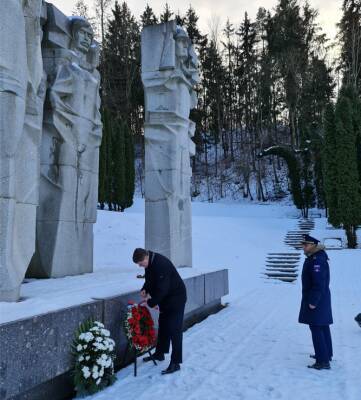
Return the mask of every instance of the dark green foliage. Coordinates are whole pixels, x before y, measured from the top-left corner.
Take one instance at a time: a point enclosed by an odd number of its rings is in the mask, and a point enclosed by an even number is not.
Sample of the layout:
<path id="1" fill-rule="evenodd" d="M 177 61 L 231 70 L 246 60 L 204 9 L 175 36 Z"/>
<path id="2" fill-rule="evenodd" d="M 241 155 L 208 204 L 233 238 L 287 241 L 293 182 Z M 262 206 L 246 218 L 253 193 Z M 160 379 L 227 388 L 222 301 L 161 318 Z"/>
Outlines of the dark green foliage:
<path id="1" fill-rule="evenodd" d="M 135 178 L 134 153 L 134 146 L 131 133 L 125 121 L 117 121 L 114 123 L 113 138 L 114 142 L 113 147 L 113 203 L 119 210 L 123 211 L 127 208 L 132 206 L 133 202 Z"/>
<path id="2" fill-rule="evenodd" d="M 160 22 L 165 23 L 163 22 L 167 22 L 173 19 L 174 19 L 174 14 L 171 10 L 168 3 L 165 3 L 164 9 L 162 14 L 160 16 Z"/>
<path id="3" fill-rule="evenodd" d="M 282 158 L 286 161 L 288 169 L 288 176 L 290 181 L 291 187 L 291 192 L 295 206 L 299 209 L 304 210 L 306 206 L 303 196 L 301 184 L 301 178 L 300 173 L 301 167 L 294 153 L 289 149 L 285 147 L 279 146 L 274 146 L 270 148 L 263 150 L 259 155 L 259 157 L 274 155 L 278 156 Z"/>
<path id="4" fill-rule="evenodd" d="M 133 202 L 135 183 L 134 149 L 133 136 L 125 121 L 118 120 L 112 116 L 108 110 L 104 109 L 102 114 L 103 122 L 103 137 L 100 151 L 99 172 L 99 202 L 102 210 L 106 202 L 110 210 L 123 210 L 132 206 Z"/>
<path id="5" fill-rule="evenodd" d="M 360 127 L 357 125 L 359 122 L 359 101 L 356 95 L 349 89 L 345 89 L 340 95 L 336 105 L 335 114 L 335 132 L 337 152 L 336 153 L 338 194 L 337 197 L 338 202 L 337 207 L 339 221 L 335 221 L 343 225 L 347 233 L 349 247 L 353 248 L 356 247 L 356 229 L 357 225 L 361 224 L 361 211 L 360 178 L 358 171 L 357 152 L 356 145 Z"/>
<path id="6" fill-rule="evenodd" d="M 345 229 L 348 241 L 348 248 L 355 248 L 357 245 L 357 238 L 356 233 L 357 227 L 361 222 L 361 184 L 359 171 L 358 150 L 357 146 L 360 135 L 360 101 L 354 88 L 347 86 L 341 89 L 337 102 L 335 110 L 329 105 L 326 111 L 324 121 L 325 140 L 324 151 L 324 166 L 325 188 L 329 213 L 329 220 L 331 224 L 337 227 L 341 226 Z"/>
<path id="7" fill-rule="evenodd" d="M 143 27 L 156 24 L 158 23 L 158 19 L 154 13 L 152 8 L 147 4 L 145 9 L 143 13 L 140 18 L 141 19 L 141 23 Z"/>
<path id="8" fill-rule="evenodd" d="M 338 25 L 339 30 L 338 37 L 341 48 L 341 61 L 339 67 L 343 74 L 344 85 L 352 85 L 358 92 L 360 95 L 361 83 L 361 28 L 360 30 L 361 22 L 361 4 L 360 0 L 344 0 L 342 7 L 343 14 L 340 22 Z"/>
<path id="9" fill-rule="evenodd" d="M 102 142 L 100 147 L 99 162 L 99 174 L 98 197 L 98 201 L 102 210 L 103 209 L 106 202 L 111 202 L 111 162 L 112 158 L 111 156 L 112 134 L 112 129 L 110 115 L 109 111 L 106 109 L 102 109 L 102 119 L 103 127 Z"/>
<path id="10" fill-rule="evenodd" d="M 336 140 L 335 119 L 333 103 L 329 103 L 326 108 L 324 116 L 324 135 L 323 158 L 323 165 L 324 187 L 327 202 L 328 212 L 328 219 L 331 224 L 338 227 L 340 223 L 340 219 L 337 214 L 338 209 L 337 208 L 338 201 L 337 196 L 338 191 L 337 176 L 338 173 L 336 155 L 337 149 Z"/>

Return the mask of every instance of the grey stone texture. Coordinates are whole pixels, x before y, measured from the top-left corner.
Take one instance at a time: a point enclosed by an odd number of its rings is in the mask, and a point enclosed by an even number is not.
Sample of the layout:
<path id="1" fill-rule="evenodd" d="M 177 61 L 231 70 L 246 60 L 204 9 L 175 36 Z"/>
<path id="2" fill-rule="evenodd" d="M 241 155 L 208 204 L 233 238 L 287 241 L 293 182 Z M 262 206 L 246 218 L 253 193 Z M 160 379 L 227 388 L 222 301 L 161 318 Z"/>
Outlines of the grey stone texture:
<path id="1" fill-rule="evenodd" d="M 48 77 L 48 87 L 43 124 L 43 137 L 41 149 L 40 188 L 40 204 L 37 215 L 37 245 L 36 252 L 26 276 L 33 277 L 59 277 L 89 272 L 93 271 L 93 225 L 96 220 L 96 213 L 98 189 L 98 169 L 102 127 L 99 109 L 100 105 L 99 89 L 100 83 L 100 76 L 97 70 L 99 48 L 93 39 L 93 32 L 89 23 L 82 18 L 76 17 L 67 18 L 52 5 L 47 4 L 48 22 L 45 32 L 45 40 L 43 46 L 44 67 Z"/>
<path id="2" fill-rule="evenodd" d="M 42 400 L 46 399 L 57 400 L 64 399 L 72 395 L 71 365 L 70 346 L 74 337 L 74 332 L 80 323 L 91 317 L 104 323 L 109 330 L 116 343 L 117 367 L 123 366 L 131 361 L 132 355 L 127 349 L 127 342 L 123 328 L 123 321 L 127 308 L 128 300 L 140 301 L 139 292 L 131 292 L 115 296 L 98 298 L 89 303 L 72 307 L 26 319 L 0 325 L 0 400 Z M 187 288 L 188 300 L 185 313 L 185 328 L 203 319 L 208 315 L 217 311 L 221 308 L 221 297 L 228 294 L 227 287 L 224 283 L 227 276 L 227 271 L 223 270 L 190 278 L 184 280 Z"/>
<path id="3" fill-rule="evenodd" d="M 145 27 L 142 32 L 141 48 L 142 56 L 142 78 L 145 94 L 145 248 L 166 255 L 177 267 L 192 266 L 192 238 L 191 215 L 190 182 L 192 173 L 190 163 L 190 155 L 194 155 L 195 147 L 192 139 L 196 125 L 189 119 L 190 110 L 195 107 L 197 102 L 194 87 L 199 80 L 197 69 L 197 58 L 187 33 L 173 21 L 162 24 Z"/>
<path id="4" fill-rule="evenodd" d="M 43 0 L 12 0 L 0 2 L 0 163 L 0 301 L 16 301 L 19 297 L 20 286 L 35 250 L 36 208 L 38 204 L 40 147 L 43 103 L 45 92 L 45 80 L 41 53 L 42 25 L 45 21 Z"/>
<path id="5" fill-rule="evenodd" d="M 89 272 L 93 270 L 93 225 L 96 220 L 99 151 L 102 130 L 99 93 L 100 77 L 97 70 L 99 51 L 89 23 L 80 17 L 67 17 L 52 5 L 41 0 L 11 0 L 0 2 L 0 238 L 0 301 L 18 301 L 20 294 L 20 286 L 25 274 L 29 277 L 59 277 Z"/>

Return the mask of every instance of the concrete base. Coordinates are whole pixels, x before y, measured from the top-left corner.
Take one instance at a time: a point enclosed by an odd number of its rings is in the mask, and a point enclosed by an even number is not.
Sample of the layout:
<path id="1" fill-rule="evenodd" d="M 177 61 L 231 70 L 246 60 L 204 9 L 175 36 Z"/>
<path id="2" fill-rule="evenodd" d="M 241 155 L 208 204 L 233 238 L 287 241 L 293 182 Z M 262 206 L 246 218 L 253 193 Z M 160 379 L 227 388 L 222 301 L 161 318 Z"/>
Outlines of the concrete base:
<path id="1" fill-rule="evenodd" d="M 95 299 L 89 303 L 76 306 L 37 316 L 0 325 L 0 400 L 60 400 L 72 398 L 73 394 L 72 378 L 71 374 L 72 360 L 70 353 L 70 347 L 76 329 L 80 323 L 91 317 L 103 322 L 116 342 L 116 367 L 120 368 L 126 365 L 131 361 L 130 356 L 126 357 L 127 341 L 123 329 L 123 321 L 127 308 L 128 300 L 140 301 L 138 291 L 110 297 L 104 297 Z M 222 308 L 221 297 L 228 294 L 228 270 L 223 270 L 184 279 L 187 289 L 188 301 L 186 306 L 184 327 L 185 329 Z"/>

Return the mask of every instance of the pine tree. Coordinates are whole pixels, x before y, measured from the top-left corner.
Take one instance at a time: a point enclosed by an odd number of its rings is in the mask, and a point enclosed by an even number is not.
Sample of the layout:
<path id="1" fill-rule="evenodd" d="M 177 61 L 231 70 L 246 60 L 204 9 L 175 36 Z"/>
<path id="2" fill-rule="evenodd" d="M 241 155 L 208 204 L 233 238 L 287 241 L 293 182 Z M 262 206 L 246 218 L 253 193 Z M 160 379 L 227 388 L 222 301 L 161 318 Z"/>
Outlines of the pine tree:
<path id="1" fill-rule="evenodd" d="M 143 27 L 156 24 L 158 23 L 158 19 L 154 13 L 152 8 L 150 7 L 148 3 L 147 3 L 146 7 L 140 18 L 141 20 L 142 27 Z"/>
<path id="2" fill-rule="evenodd" d="M 284 88 L 286 105 L 287 106 L 290 131 L 291 143 L 293 147 L 299 145 L 298 129 L 297 124 L 297 106 L 299 99 L 300 88 L 302 72 L 305 67 L 305 60 L 307 52 L 305 41 L 305 36 L 304 25 L 297 0 L 279 0 L 275 14 L 268 22 L 267 33 L 270 53 L 274 59 L 282 79 Z"/>
<path id="3" fill-rule="evenodd" d="M 352 85 L 357 88 L 359 94 L 361 90 L 361 4 L 360 0 L 344 0 L 342 7 L 343 14 L 340 22 L 338 25 L 339 30 L 338 37 L 341 48 L 341 62 L 339 66 L 343 73 L 344 79 L 344 83 L 348 85 Z"/>
<path id="4" fill-rule="evenodd" d="M 331 224 L 338 227 L 340 219 L 337 214 L 338 195 L 337 174 L 337 169 L 336 154 L 337 150 L 335 124 L 335 111 L 332 103 L 329 103 L 326 108 L 324 116 L 324 133 L 323 156 L 323 165 L 324 187 L 327 202 L 328 214 L 328 219 Z"/>
<path id="5" fill-rule="evenodd" d="M 125 138 L 124 125 L 122 121 L 116 120 L 113 124 L 113 133 L 112 160 L 112 189 L 113 197 L 112 195 L 113 205 L 115 210 L 119 210 L 124 201 L 126 186 L 125 161 Z"/>
<path id="6" fill-rule="evenodd" d="M 168 3 L 166 3 L 162 14 L 160 16 L 160 22 L 163 23 L 168 22 L 173 19 L 173 17 L 174 13 L 171 10 Z"/>
<path id="7" fill-rule="evenodd" d="M 109 193 L 107 190 L 109 186 L 108 180 L 110 179 L 110 175 L 111 171 L 108 167 L 109 160 L 108 157 L 108 146 L 110 145 L 112 132 L 111 127 L 111 123 L 109 113 L 106 109 L 102 109 L 102 121 L 103 125 L 102 138 L 102 142 L 100 147 L 99 158 L 99 173 L 98 196 L 98 201 L 100 204 L 101 209 L 104 209 L 105 203 L 109 201 Z"/>
<path id="8" fill-rule="evenodd" d="M 190 6 L 186 13 L 184 24 L 187 30 L 189 37 L 196 48 L 204 42 L 205 36 L 201 34 L 200 30 L 198 26 L 198 22 L 199 18 L 194 9 Z"/>
<path id="9" fill-rule="evenodd" d="M 124 149 L 124 156 L 125 164 L 124 162 L 125 174 L 125 187 L 123 200 L 120 204 L 121 208 L 121 211 L 132 206 L 133 202 L 134 193 L 135 187 L 135 170 L 134 147 L 133 138 L 130 130 L 127 125 L 124 122 L 123 125 Z"/>
<path id="10" fill-rule="evenodd" d="M 125 2 L 120 5 L 117 1 L 112 12 L 113 15 L 108 24 L 108 31 L 105 38 L 102 61 L 102 67 L 106 74 L 107 79 L 103 88 L 103 104 L 111 111 L 113 115 L 127 121 L 134 133 L 140 133 L 142 123 L 140 110 L 143 104 L 143 94 L 140 73 L 140 37 L 139 26 L 137 22 Z"/>
<path id="11" fill-rule="evenodd" d="M 335 132 L 337 153 L 336 151 L 337 175 L 337 216 L 340 220 L 334 222 L 343 225 L 347 236 L 349 248 L 355 248 L 357 244 L 357 238 L 356 233 L 357 225 L 361 224 L 361 195 L 360 178 L 358 173 L 357 152 L 356 145 L 358 133 L 355 129 L 355 119 L 354 110 L 360 111 L 358 104 L 358 100 L 352 89 L 347 88 L 342 90 L 338 99 L 335 112 Z M 360 129 L 357 125 L 356 129 Z"/>

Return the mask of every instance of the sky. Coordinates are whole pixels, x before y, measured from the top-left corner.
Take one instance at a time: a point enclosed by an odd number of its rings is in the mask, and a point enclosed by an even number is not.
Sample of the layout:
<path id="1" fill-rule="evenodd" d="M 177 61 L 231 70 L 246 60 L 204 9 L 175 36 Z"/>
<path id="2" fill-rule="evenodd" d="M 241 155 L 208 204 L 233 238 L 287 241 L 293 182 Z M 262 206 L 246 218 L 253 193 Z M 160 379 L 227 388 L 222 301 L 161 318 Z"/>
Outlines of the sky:
<path id="1" fill-rule="evenodd" d="M 277 3 L 277 0 L 189 0 L 185 1 L 173 0 L 128 0 L 127 2 L 129 7 L 135 16 L 139 17 L 144 10 L 147 3 L 153 8 L 154 12 L 158 15 L 162 10 L 166 1 L 167 1 L 172 11 L 180 11 L 181 14 L 185 12 L 190 4 L 196 11 L 199 17 L 199 25 L 203 33 L 209 32 L 209 25 L 212 20 L 219 19 L 222 29 L 228 17 L 236 27 L 240 22 L 247 10 L 250 17 L 254 18 L 259 7 L 263 7 L 267 9 L 273 9 Z M 319 22 L 323 29 L 330 39 L 334 39 L 336 32 L 336 23 L 340 20 L 341 12 L 342 0 L 309 0 L 310 5 L 319 10 Z M 77 0 L 48 0 L 64 12 L 65 14 L 70 15 Z M 86 0 L 91 7 L 95 0 Z"/>

